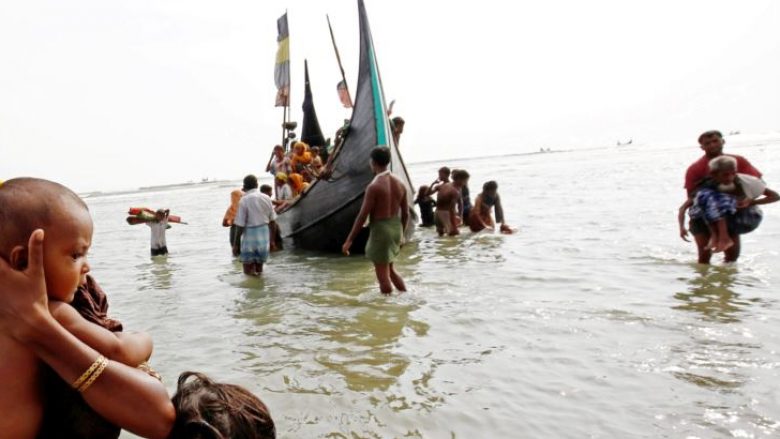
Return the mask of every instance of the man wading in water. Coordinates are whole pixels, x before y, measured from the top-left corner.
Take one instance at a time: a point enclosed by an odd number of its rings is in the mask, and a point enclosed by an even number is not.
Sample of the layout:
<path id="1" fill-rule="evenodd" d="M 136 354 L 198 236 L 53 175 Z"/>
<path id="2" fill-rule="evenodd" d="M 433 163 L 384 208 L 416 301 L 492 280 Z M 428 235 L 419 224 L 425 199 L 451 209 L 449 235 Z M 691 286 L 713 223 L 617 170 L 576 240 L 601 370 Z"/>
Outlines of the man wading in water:
<path id="1" fill-rule="evenodd" d="M 395 270 L 393 264 L 400 251 L 404 231 L 408 223 L 409 213 L 407 198 L 407 191 L 403 183 L 387 169 L 391 158 L 389 149 L 385 147 L 377 147 L 372 151 L 370 164 L 375 177 L 366 189 L 362 206 L 351 231 L 342 248 L 343 254 L 348 255 L 354 239 L 361 230 L 367 218 L 370 218 L 370 235 L 365 249 L 366 255 L 374 263 L 376 275 L 382 294 L 391 294 L 394 285 L 399 292 L 406 292 L 405 282 Z"/>

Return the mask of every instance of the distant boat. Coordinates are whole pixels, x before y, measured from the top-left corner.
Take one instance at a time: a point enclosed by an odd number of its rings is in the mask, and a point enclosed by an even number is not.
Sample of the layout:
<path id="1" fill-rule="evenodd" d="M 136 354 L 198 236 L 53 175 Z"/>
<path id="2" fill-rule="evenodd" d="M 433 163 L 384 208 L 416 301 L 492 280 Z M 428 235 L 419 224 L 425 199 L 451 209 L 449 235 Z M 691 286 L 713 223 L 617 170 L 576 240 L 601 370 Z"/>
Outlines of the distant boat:
<path id="1" fill-rule="evenodd" d="M 630 145 L 633 143 L 633 139 L 630 139 L 626 142 L 617 141 L 616 146 L 620 147 L 621 146 L 625 146 Z"/>
<path id="2" fill-rule="evenodd" d="M 360 57 L 357 90 L 347 136 L 340 150 L 332 161 L 333 172 L 329 178 L 315 181 L 304 194 L 280 214 L 277 221 L 283 238 L 291 239 L 295 247 L 304 249 L 339 253 L 361 207 L 366 187 L 374 179 L 369 164 L 371 151 L 380 144 L 391 149 L 392 159 L 390 168 L 395 175 L 403 181 L 407 189 L 409 208 L 412 213 L 414 193 L 412 184 L 401 156 L 391 134 L 391 128 L 372 38 L 363 0 L 358 0 L 360 32 Z M 365 228 L 353 243 L 353 249 L 357 252 L 363 251 L 368 232 Z M 413 230 L 414 219 L 410 219 L 409 235 Z"/>

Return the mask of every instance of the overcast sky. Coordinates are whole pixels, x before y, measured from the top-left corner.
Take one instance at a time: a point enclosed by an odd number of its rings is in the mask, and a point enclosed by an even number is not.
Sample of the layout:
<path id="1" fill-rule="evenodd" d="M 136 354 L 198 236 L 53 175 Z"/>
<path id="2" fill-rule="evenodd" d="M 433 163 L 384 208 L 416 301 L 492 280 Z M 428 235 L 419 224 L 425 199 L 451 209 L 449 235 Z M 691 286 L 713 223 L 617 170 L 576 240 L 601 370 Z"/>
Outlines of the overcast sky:
<path id="1" fill-rule="evenodd" d="M 386 96 L 397 101 L 395 113 L 408 121 L 400 146 L 407 162 L 454 157 L 614 144 L 629 138 L 648 144 L 675 140 L 692 143 L 699 131 L 712 128 L 757 132 L 780 129 L 780 1 L 656 0 L 452 1 L 366 0 Z M 0 180 L 25 174 L 57 180 L 79 191 L 117 189 L 209 178 L 239 179 L 248 172 L 262 173 L 271 148 L 280 139 L 281 108 L 274 108 L 273 70 L 276 47 L 276 19 L 288 9 L 291 39 L 293 118 L 300 122 L 304 57 L 309 59 L 315 103 L 327 138 L 350 113 L 339 105 L 335 88 L 340 77 L 327 30 L 326 13 L 331 16 L 352 92 L 356 81 L 358 28 L 356 0 L 220 1 L 0 0 Z"/>

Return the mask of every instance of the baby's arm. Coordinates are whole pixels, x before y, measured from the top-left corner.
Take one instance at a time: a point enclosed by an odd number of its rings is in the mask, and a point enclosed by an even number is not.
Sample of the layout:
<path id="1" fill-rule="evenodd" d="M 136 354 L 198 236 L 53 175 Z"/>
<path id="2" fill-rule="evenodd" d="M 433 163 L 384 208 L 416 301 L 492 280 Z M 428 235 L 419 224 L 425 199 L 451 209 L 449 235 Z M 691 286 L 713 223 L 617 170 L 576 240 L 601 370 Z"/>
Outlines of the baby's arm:
<path id="1" fill-rule="evenodd" d="M 71 305 L 61 302 L 49 302 L 50 311 L 55 319 L 69 332 L 77 338 L 109 359 L 134 367 L 146 361 L 150 358 L 153 346 L 151 337 L 145 333 L 114 333 L 100 326 L 85 319 Z"/>

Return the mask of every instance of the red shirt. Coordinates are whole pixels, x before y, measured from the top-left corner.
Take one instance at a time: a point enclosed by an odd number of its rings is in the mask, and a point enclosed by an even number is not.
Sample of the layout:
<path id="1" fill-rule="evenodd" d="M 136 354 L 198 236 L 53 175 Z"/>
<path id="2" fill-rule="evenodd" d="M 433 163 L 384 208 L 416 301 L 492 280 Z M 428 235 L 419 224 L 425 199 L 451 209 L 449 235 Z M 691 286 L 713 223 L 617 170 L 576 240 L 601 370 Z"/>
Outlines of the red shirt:
<path id="1" fill-rule="evenodd" d="M 709 175 L 709 168 L 708 164 L 711 159 L 705 155 L 688 167 L 685 177 L 685 188 L 689 193 L 695 189 L 698 183 Z M 737 172 L 750 175 L 761 179 L 762 174 L 754 167 L 751 164 L 748 160 L 741 156 L 732 154 L 722 154 L 735 158 L 737 161 Z"/>

